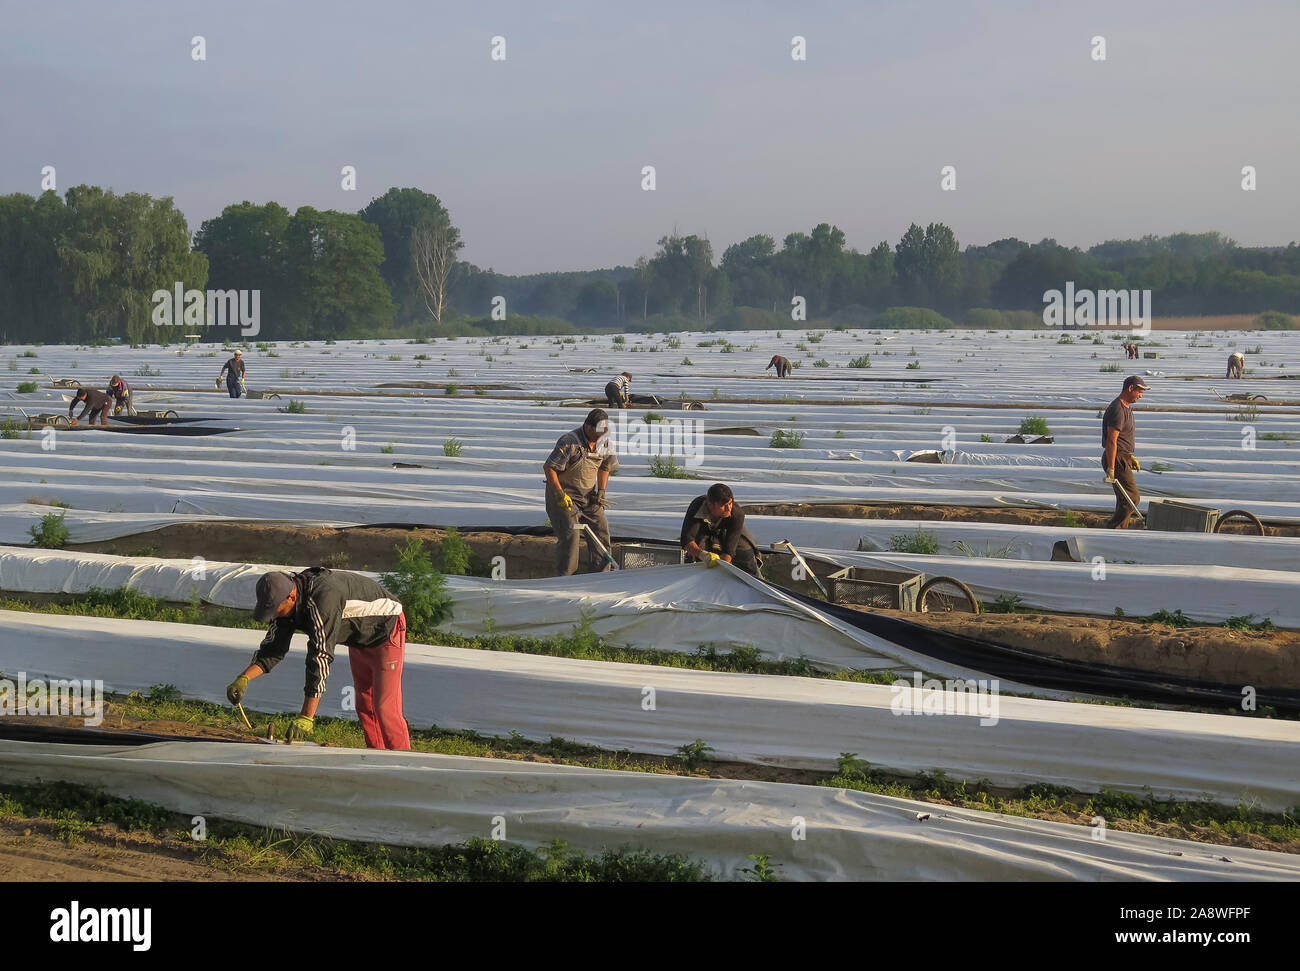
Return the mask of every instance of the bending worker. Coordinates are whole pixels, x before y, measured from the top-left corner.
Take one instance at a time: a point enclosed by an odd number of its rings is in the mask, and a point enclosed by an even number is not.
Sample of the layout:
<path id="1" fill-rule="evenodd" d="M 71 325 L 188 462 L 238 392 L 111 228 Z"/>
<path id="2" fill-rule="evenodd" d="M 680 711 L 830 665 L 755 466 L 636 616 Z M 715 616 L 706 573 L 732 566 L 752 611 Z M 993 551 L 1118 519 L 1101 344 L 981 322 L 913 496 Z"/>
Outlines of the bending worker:
<path id="1" fill-rule="evenodd" d="M 243 394 L 245 382 L 245 364 L 242 358 L 242 351 L 235 350 L 233 356 L 224 365 L 216 383 L 218 388 L 224 376 L 230 398 L 239 398 Z"/>
<path id="2" fill-rule="evenodd" d="M 1126 528 L 1140 499 L 1140 495 L 1133 477 L 1133 471 L 1140 470 L 1140 464 L 1134 456 L 1135 438 L 1135 422 L 1131 407 L 1148 387 L 1139 376 L 1130 376 L 1124 380 L 1121 395 L 1111 402 L 1103 415 L 1103 455 L 1102 464 L 1105 471 L 1105 481 L 1113 486 L 1116 497 L 1116 510 L 1105 526 L 1117 529 Z"/>
<path id="3" fill-rule="evenodd" d="M 791 373 L 792 367 L 790 361 L 786 358 L 778 355 L 774 355 L 765 370 L 776 367 L 776 377 L 781 378 L 787 377 Z"/>
<path id="4" fill-rule="evenodd" d="M 560 437 L 543 467 L 547 484 L 545 506 L 556 536 L 555 563 L 557 575 L 568 576 L 576 573 L 579 561 L 578 526 L 585 525 L 596 533 L 595 540 L 588 532 L 586 539 L 592 565 L 591 572 L 599 572 L 609 568 L 605 556 L 597 547 L 597 541 L 610 551 L 610 537 L 605 512 L 607 505 L 605 491 L 609 477 L 619 466 L 608 436 L 608 415 L 603 409 L 593 409 L 587 416 L 582 426 L 565 433 Z"/>
<path id="5" fill-rule="evenodd" d="M 607 398 L 608 406 L 612 408 L 626 408 L 629 402 L 628 389 L 632 375 L 625 371 L 605 386 L 605 393 Z"/>
<path id="6" fill-rule="evenodd" d="M 1242 379 L 1244 372 L 1245 360 L 1244 355 L 1238 352 L 1234 352 L 1229 356 L 1227 364 L 1227 371 L 1225 377 L 1229 379 Z"/>
<path id="7" fill-rule="evenodd" d="M 97 422 L 101 425 L 107 425 L 108 409 L 113 400 L 108 394 L 94 389 L 79 388 L 70 403 L 68 411 L 68 417 L 70 425 L 75 425 L 89 413 L 89 419 L 88 424 L 93 425 Z M 81 414 L 73 419 L 73 412 L 78 402 L 85 402 Z"/>
<path id="8" fill-rule="evenodd" d="M 685 515 L 682 526 L 680 544 L 691 562 L 704 561 L 713 566 L 721 559 L 758 578 L 762 563 L 755 541 L 745 528 L 745 513 L 735 505 L 733 491 L 725 484 L 718 483 L 711 486 L 706 493 L 693 500 Z"/>
<path id="9" fill-rule="evenodd" d="M 118 375 L 113 375 L 105 392 L 114 400 L 113 414 L 118 415 L 125 409 L 128 415 L 135 416 L 136 412 L 133 403 L 132 388 Z"/>
<path id="10" fill-rule="evenodd" d="M 406 631 L 403 607 L 378 582 L 358 574 L 315 567 L 296 574 L 272 571 L 259 578 L 254 619 L 270 626 L 249 666 L 226 688 L 230 704 L 241 703 L 250 681 L 268 672 L 285 657 L 295 631 L 308 634 L 304 699 L 299 715 L 292 720 L 286 740 L 307 738 L 314 730 L 314 718 L 330 672 L 336 644 L 348 645 L 357 711 L 368 748 L 410 750 L 409 730 L 402 712 L 402 677 Z"/>

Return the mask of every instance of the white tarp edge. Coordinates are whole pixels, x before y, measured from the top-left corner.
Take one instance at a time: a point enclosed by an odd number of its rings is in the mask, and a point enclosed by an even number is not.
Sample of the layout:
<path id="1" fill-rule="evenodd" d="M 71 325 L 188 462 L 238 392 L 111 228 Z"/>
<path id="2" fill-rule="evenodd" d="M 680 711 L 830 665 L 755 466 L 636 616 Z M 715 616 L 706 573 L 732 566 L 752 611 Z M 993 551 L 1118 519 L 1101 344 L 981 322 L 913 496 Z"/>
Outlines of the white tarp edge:
<path id="1" fill-rule="evenodd" d="M 849 880 L 1300 880 L 1300 858 L 1282 853 L 1216 846 L 1113 831 L 1096 841 L 1089 827 L 977 812 L 828 787 L 692 778 L 441 755 L 195 742 L 161 743 L 137 747 L 76 746 L 0 741 L 0 777 L 9 782 L 64 781 L 101 788 L 119 797 L 141 799 L 174 811 L 364 841 L 420 846 L 452 844 L 492 833 L 495 817 L 504 816 L 508 840 L 534 848 L 558 839 L 590 854 L 623 846 L 704 860 L 716 875 L 738 880 L 752 853 L 768 854 L 781 879 L 806 881 Z M 807 839 L 790 840 L 791 818 L 805 819 Z"/>
<path id="2" fill-rule="evenodd" d="M 1235 804 L 1242 801 L 1278 812 L 1300 804 L 1300 778 L 1293 769 L 1300 724 L 1290 721 L 984 695 L 983 704 L 958 714 L 955 704 L 976 699 L 946 691 L 928 693 L 929 704 L 948 705 L 954 714 L 920 714 L 928 700 L 906 688 L 815 679 L 733 674 L 408 644 L 403 680 L 405 716 L 414 726 L 468 729 L 504 737 L 515 731 L 537 741 L 556 736 L 608 749 L 667 755 L 700 738 L 723 760 L 820 770 L 834 769 L 840 752 L 856 753 L 875 767 L 911 774 L 941 769 L 954 779 L 986 779 L 1011 788 L 1041 781 L 1090 792 L 1102 788 Z M 185 696 L 225 704 L 224 687 L 250 662 L 261 632 L 162 623 L 0 612 L 0 667 L 10 678 L 17 675 L 102 680 L 109 691 L 143 690 L 156 683 L 174 684 Z M 253 682 L 244 704 L 262 711 L 297 711 L 302 699 L 304 645 L 300 642 L 272 673 Z M 341 708 L 350 673 L 340 657 L 319 707 L 321 715 L 355 717 Z"/>

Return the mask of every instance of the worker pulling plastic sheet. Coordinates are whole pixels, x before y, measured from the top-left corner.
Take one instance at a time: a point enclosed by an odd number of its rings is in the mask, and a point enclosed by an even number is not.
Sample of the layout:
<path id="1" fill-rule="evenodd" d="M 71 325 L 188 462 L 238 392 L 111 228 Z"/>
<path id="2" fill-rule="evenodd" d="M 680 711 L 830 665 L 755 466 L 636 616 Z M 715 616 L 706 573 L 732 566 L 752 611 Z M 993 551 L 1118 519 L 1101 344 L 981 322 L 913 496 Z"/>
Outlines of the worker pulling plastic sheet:
<path id="1" fill-rule="evenodd" d="M 107 394 L 94 389 L 79 388 L 70 403 L 68 411 L 69 425 L 77 425 L 81 419 L 89 414 L 88 424 L 93 426 L 97 421 L 101 425 L 107 425 L 109 407 L 112 403 L 113 399 Z M 74 419 L 73 412 L 78 402 L 85 404 L 81 412 Z"/>
<path id="2" fill-rule="evenodd" d="M 680 543 L 692 562 L 704 562 L 713 567 L 720 560 L 731 564 L 755 577 L 759 577 L 762 563 L 756 542 L 745 527 L 745 513 L 735 504 L 733 491 L 724 483 L 715 483 L 705 494 L 694 499 L 688 508 L 682 524 Z"/>
<path id="3" fill-rule="evenodd" d="M 632 376 L 629 372 L 625 371 L 605 386 L 605 393 L 609 407 L 622 409 L 627 407 L 629 403 L 629 397 L 628 390 Z"/>

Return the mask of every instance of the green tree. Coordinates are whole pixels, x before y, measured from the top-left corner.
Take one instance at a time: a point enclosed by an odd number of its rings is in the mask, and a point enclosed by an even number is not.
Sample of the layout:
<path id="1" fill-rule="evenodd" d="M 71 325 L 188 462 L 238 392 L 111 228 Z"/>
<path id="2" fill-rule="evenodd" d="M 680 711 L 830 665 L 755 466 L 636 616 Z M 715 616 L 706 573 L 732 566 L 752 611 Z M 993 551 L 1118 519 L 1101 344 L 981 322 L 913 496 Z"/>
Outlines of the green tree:
<path id="1" fill-rule="evenodd" d="M 451 226 L 450 215 L 435 195 L 416 188 L 390 188 L 385 194 L 372 200 L 360 213 L 362 219 L 378 228 L 383 250 L 380 273 L 396 305 L 396 322 L 403 325 L 426 321 L 430 315 L 420 289 L 420 284 L 412 256 L 412 244 L 417 227 L 429 222 L 435 227 Z"/>
<path id="2" fill-rule="evenodd" d="M 286 237 L 290 270 L 296 291 L 303 303 L 306 332 L 286 336 L 315 338 L 339 338 L 392 325 L 395 305 L 379 271 L 383 258 L 383 248 L 378 229 L 357 215 L 301 206 L 289 221 Z"/>

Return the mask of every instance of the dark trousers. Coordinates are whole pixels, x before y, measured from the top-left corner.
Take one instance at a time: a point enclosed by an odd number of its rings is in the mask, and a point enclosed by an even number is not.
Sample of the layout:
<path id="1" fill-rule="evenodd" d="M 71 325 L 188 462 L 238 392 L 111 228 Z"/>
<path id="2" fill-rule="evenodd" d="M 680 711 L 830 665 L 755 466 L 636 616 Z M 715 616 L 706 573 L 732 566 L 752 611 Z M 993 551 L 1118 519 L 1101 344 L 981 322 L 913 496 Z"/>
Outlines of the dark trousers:
<path id="1" fill-rule="evenodd" d="M 1114 473 L 1115 479 L 1114 488 L 1116 499 L 1115 512 L 1106 524 L 1107 528 L 1127 528 L 1129 521 L 1135 517 L 1133 509 L 1123 496 L 1125 492 L 1132 501 L 1133 506 L 1137 506 L 1141 497 L 1134 479 L 1131 462 L 1132 455 L 1117 453 Z"/>
<path id="2" fill-rule="evenodd" d="M 622 408 L 626 407 L 626 399 L 616 383 L 610 381 L 605 387 L 605 393 L 607 398 L 608 406 L 612 408 Z"/>
<path id="3" fill-rule="evenodd" d="M 609 530 L 604 508 L 595 501 L 594 496 L 575 499 L 575 505 L 572 513 L 565 510 L 561 502 L 548 487 L 546 498 L 546 509 L 556 537 L 555 566 L 557 575 L 566 576 L 575 574 L 578 569 L 580 554 L 578 525 L 583 524 L 590 526 L 605 549 L 612 553 Z M 587 544 L 591 565 L 588 572 L 602 572 L 609 568 L 608 562 L 587 533 L 583 531 L 582 536 Z"/>
<path id="4" fill-rule="evenodd" d="M 240 398 L 243 390 L 242 382 L 237 379 L 233 380 L 228 379 L 227 382 L 228 393 L 230 398 Z"/>

